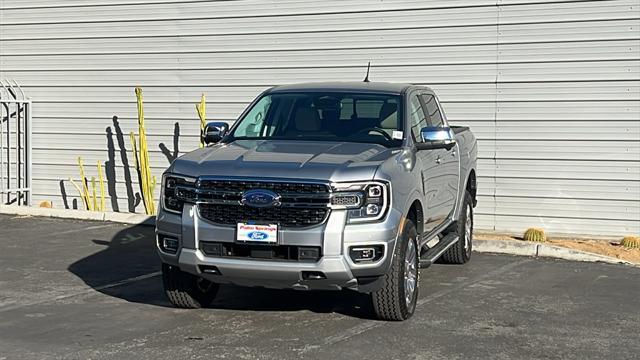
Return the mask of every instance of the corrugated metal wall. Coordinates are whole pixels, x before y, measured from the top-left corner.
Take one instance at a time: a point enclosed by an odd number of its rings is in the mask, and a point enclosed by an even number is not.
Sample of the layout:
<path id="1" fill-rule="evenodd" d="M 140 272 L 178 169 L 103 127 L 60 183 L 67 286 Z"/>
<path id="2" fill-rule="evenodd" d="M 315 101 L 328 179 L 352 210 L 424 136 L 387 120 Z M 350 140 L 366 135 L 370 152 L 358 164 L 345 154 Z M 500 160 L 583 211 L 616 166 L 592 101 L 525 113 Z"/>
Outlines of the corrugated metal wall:
<path id="1" fill-rule="evenodd" d="M 81 154 L 89 166 L 98 160 L 109 161 L 110 202 L 118 211 L 133 211 L 132 194 L 139 190 L 126 184 L 135 177 L 127 132 L 136 129 L 135 85 L 143 86 L 153 170 L 159 175 L 172 158 L 197 146 L 198 122 L 194 106 L 202 92 L 207 93 L 209 118 L 232 121 L 255 95 L 270 85 L 315 80 L 360 80 L 367 61 L 373 61 L 372 80 L 430 84 L 440 95 L 451 123 L 470 125 L 480 140 L 478 228 L 519 231 L 535 224 L 560 233 L 626 234 L 640 232 L 640 0 L 592 1 L 526 0 L 392 1 L 266 1 L 76 0 L 0 0 L 0 75 L 17 79 L 34 99 L 34 201 L 52 199 L 57 207 L 64 207 L 61 192 L 66 192 L 69 207 L 77 195 L 66 179 L 77 176 L 76 157 Z"/>

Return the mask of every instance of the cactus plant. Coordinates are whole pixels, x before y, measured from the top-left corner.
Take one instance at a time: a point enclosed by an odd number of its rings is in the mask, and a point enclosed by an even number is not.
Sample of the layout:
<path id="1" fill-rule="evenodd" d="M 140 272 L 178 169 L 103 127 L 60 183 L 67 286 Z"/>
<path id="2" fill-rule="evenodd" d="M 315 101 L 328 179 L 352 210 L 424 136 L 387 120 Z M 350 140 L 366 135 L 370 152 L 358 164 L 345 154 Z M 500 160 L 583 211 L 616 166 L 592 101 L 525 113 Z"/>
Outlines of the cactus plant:
<path id="1" fill-rule="evenodd" d="M 622 239 L 620 244 L 624 247 L 627 248 L 634 249 L 632 248 L 639 249 L 640 249 L 640 237 L 638 236 L 627 236 Z"/>
<path id="2" fill-rule="evenodd" d="M 204 147 L 203 137 L 204 131 L 204 129 L 206 125 L 206 100 L 204 92 L 201 96 L 201 100 L 199 104 L 196 104 L 196 108 L 198 115 L 200 119 L 200 148 Z"/>
<path id="3" fill-rule="evenodd" d="M 96 178 L 92 176 L 91 181 L 92 191 L 90 192 L 88 185 L 89 181 L 85 174 L 83 161 L 81 157 L 78 157 L 77 160 L 79 168 L 81 186 L 75 183 L 73 179 L 69 177 L 69 180 L 79 193 L 82 200 L 85 206 L 86 210 L 95 211 L 105 211 L 105 191 L 103 174 L 102 169 L 102 165 L 100 161 L 97 162 L 97 167 L 99 178 L 100 196 L 100 200 L 98 201 L 97 193 Z"/>
<path id="4" fill-rule="evenodd" d="M 146 214 L 149 215 L 155 215 L 154 191 L 156 184 L 156 177 L 152 175 L 149 160 L 149 156 L 146 137 L 146 132 L 144 120 L 144 115 L 142 91 L 141 87 L 136 87 L 135 92 L 137 99 L 138 120 L 139 130 L 138 139 L 139 145 L 136 144 L 136 139 L 135 134 L 131 131 L 130 136 L 132 144 L 132 149 L 135 166 L 138 173 L 139 182 Z"/>
<path id="5" fill-rule="evenodd" d="M 104 212 L 106 210 L 105 199 L 105 186 L 102 165 L 101 161 L 97 161 L 98 176 L 100 189 L 100 197 L 99 210 Z"/>
<path id="6" fill-rule="evenodd" d="M 543 229 L 539 228 L 530 228 L 525 231 L 523 238 L 523 240 L 527 241 L 540 242 L 546 242 L 547 240 L 546 235 Z"/>

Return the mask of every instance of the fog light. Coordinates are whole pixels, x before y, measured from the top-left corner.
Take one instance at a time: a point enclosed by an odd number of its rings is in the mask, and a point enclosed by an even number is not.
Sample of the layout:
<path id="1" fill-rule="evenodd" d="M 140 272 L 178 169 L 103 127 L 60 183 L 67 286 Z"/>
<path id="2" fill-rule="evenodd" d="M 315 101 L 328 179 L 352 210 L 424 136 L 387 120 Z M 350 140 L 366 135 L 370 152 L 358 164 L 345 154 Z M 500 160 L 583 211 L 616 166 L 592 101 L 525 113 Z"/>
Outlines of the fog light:
<path id="1" fill-rule="evenodd" d="M 358 260 L 364 261 L 373 259 L 375 256 L 375 249 L 371 248 L 357 248 L 359 249 L 354 249 L 354 251 L 358 256 Z"/>
<path id="2" fill-rule="evenodd" d="M 164 235 L 159 234 L 158 237 L 158 246 L 162 251 L 170 254 L 174 254 L 178 252 L 178 248 L 180 247 L 180 243 L 177 238 L 175 238 Z"/>
<path id="3" fill-rule="evenodd" d="M 349 254 L 352 260 L 357 263 L 359 262 L 374 261 L 378 260 L 383 257 L 384 247 L 379 245 L 375 245 L 373 246 L 369 246 L 353 247 L 349 249 Z"/>
<path id="4" fill-rule="evenodd" d="M 170 237 L 163 236 L 160 240 L 160 246 L 162 250 L 168 253 L 176 253 L 178 249 L 179 245 L 179 243 L 178 239 Z"/>
<path id="5" fill-rule="evenodd" d="M 368 204 L 366 207 L 366 214 L 369 216 L 377 215 L 380 211 L 380 206 L 376 204 Z"/>

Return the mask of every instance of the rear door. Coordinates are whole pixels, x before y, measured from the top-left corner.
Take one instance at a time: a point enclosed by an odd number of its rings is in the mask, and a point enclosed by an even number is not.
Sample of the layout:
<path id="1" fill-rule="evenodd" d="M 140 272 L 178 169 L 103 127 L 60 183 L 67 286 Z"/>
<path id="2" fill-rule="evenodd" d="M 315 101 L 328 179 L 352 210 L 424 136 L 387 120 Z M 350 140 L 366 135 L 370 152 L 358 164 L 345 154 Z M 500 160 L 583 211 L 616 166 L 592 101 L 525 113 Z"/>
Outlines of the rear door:
<path id="1" fill-rule="evenodd" d="M 433 219 L 437 226 L 443 223 L 449 217 L 453 214 L 458 194 L 459 178 L 459 158 L 458 149 L 457 145 L 448 150 L 444 149 L 433 150 L 438 169 L 438 178 L 433 180 L 434 182 L 433 187 L 437 187 L 431 200 L 429 206 L 433 207 L 433 214 L 437 217 Z M 429 92 L 422 92 L 419 97 L 421 103 L 427 114 L 427 120 L 430 127 L 448 127 L 445 117 L 434 94 Z"/>

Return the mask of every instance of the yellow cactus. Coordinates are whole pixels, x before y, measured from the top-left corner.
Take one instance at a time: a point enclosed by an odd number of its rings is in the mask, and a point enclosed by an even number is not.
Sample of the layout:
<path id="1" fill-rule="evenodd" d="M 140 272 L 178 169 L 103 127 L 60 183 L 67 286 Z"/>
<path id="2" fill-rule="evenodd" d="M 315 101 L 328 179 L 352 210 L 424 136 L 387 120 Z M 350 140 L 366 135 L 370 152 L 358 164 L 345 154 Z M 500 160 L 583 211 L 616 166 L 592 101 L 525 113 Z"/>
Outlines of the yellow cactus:
<path id="1" fill-rule="evenodd" d="M 199 104 L 196 104 L 196 108 L 198 115 L 200 119 L 200 148 L 204 147 L 203 137 L 204 131 L 206 124 L 206 100 L 204 92 L 201 96 L 201 100 Z"/>
<path id="2" fill-rule="evenodd" d="M 540 228 L 530 228 L 525 231 L 523 238 L 523 240 L 527 241 L 538 242 L 546 242 L 547 240 L 546 235 L 544 230 Z"/>
<path id="3" fill-rule="evenodd" d="M 88 179 L 86 178 L 83 161 L 81 157 L 78 157 L 77 159 L 82 186 L 77 185 L 75 181 L 71 178 L 68 179 L 77 190 L 85 206 L 85 210 L 96 211 L 105 211 L 105 202 L 104 179 L 102 173 L 102 165 L 100 161 L 97 162 L 98 173 L 99 175 L 100 199 L 98 203 L 97 192 L 96 178 L 92 176 L 91 181 L 92 192 L 89 191 Z"/>
<path id="4" fill-rule="evenodd" d="M 102 168 L 102 163 L 99 161 L 97 161 L 98 175 L 99 179 L 100 193 L 101 200 L 100 198 L 100 204 L 99 208 L 101 211 L 105 211 L 106 207 L 105 202 L 105 189 L 104 178 Z"/>
<path id="5" fill-rule="evenodd" d="M 92 205 L 94 210 L 97 210 L 99 206 L 98 202 L 97 201 L 96 181 L 95 177 L 93 177 L 91 178 L 92 190 Z"/>
<path id="6" fill-rule="evenodd" d="M 622 239 L 620 244 L 624 247 L 627 248 L 634 249 L 640 249 L 640 237 L 638 236 L 627 236 Z"/>
<path id="7" fill-rule="evenodd" d="M 136 87 L 135 92 L 137 99 L 138 121 L 139 128 L 138 139 L 138 144 L 136 144 L 136 138 L 133 132 L 130 133 L 134 162 L 138 173 L 143 202 L 145 207 L 145 211 L 147 215 L 155 215 L 154 193 L 156 182 L 156 178 L 152 175 L 150 166 L 145 127 L 142 91 L 141 87 Z"/>
<path id="8" fill-rule="evenodd" d="M 84 170 L 83 162 L 81 157 L 78 157 L 77 161 L 78 161 L 79 168 L 80 172 L 80 177 L 82 182 L 83 194 L 83 198 L 85 202 L 87 211 L 88 210 L 92 210 L 90 201 L 90 197 L 87 183 Z"/>

